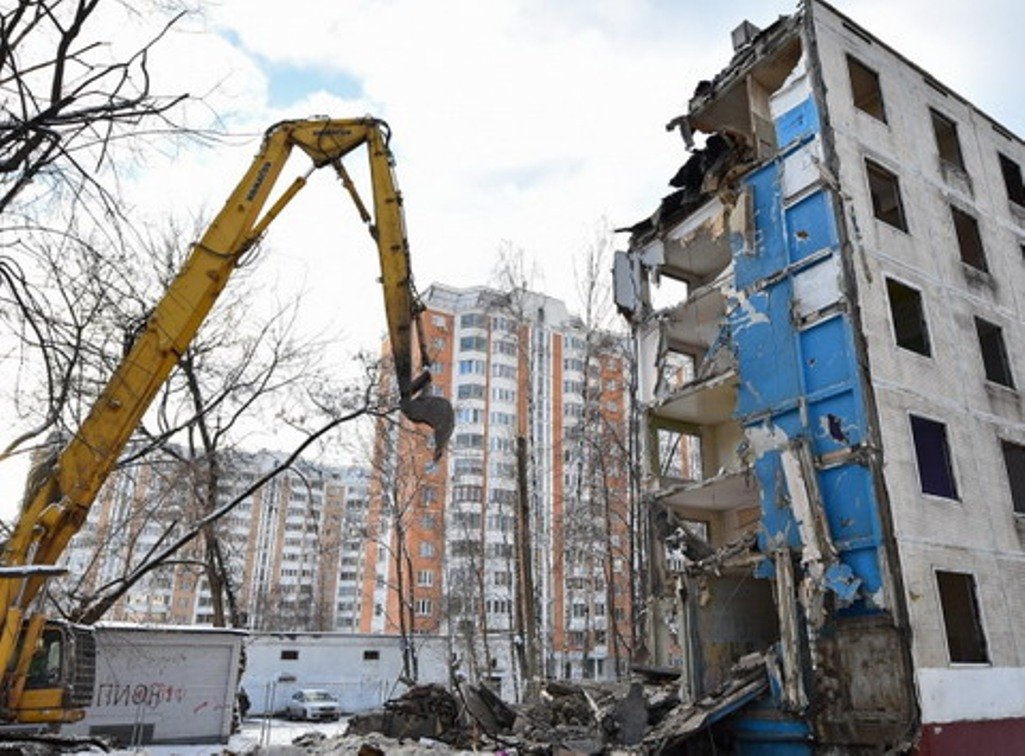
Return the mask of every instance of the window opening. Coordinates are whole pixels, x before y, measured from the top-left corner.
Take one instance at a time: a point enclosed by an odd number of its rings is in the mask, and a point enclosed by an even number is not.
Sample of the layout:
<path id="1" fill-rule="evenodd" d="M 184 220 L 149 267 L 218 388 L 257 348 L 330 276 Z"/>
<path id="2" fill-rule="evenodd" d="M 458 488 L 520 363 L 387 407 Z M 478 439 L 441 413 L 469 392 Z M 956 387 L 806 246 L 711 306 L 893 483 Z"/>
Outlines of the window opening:
<path id="1" fill-rule="evenodd" d="M 1004 440 L 1001 444 L 1010 487 L 1014 513 L 1025 515 L 1025 446 Z"/>
<path id="2" fill-rule="evenodd" d="M 886 283 L 896 342 L 898 346 L 925 356 L 931 356 L 931 349 L 928 332 L 928 328 L 923 309 L 921 293 L 917 290 L 888 278 Z"/>
<path id="3" fill-rule="evenodd" d="M 897 176 L 877 164 L 866 160 L 866 168 L 868 175 L 869 185 L 875 217 L 903 231 L 907 231 L 906 223 L 900 195 L 899 182 Z"/>
<path id="4" fill-rule="evenodd" d="M 954 166 L 964 172 L 965 168 L 957 131 L 957 126 L 955 122 L 934 110 L 930 110 L 932 124 L 940 159 L 944 162 Z"/>
<path id="5" fill-rule="evenodd" d="M 961 260 L 968 265 L 984 272 L 988 271 L 977 219 L 953 206 L 951 210 L 960 252 Z"/>
<path id="6" fill-rule="evenodd" d="M 853 57 L 848 56 L 847 60 L 853 100 L 855 107 L 885 123 L 886 119 L 883 97 L 878 74 Z"/>
<path id="7" fill-rule="evenodd" d="M 957 499 L 957 491 L 949 445 L 947 437 L 946 426 L 942 423 L 911 414 L 910 419 L 922 492 L 952 499 Z"/>
<path id="8" fill-rule="evenodd" d="M 1020 165 L 1013 160 L 1002 154 L 998 153 L 1001 168 L 1009 200 L 1014 203 L 1020 206 L 1025 206 L 1025 184 L 1023 184 L 1022 174 Z"/>
<path id="9" fill-rule="evenodd" d="M 280 660 L 297 660 L 299 656 L 298 650 L 282 650 L 280 653 Z"/>
<path id="10" fill-rule="evenodd" d="M 950 663 L 984 663 L 988 661 L 987 645 L 982 626 L 976 594 L 975 581 L 971 574 L 953 572 L 937 571 L 936 576 L 944 624 L 946 632 Z"/>
<path id="11" fill-rule="evenodd" d="M 980 318 L 975 318 L 975 322 L 987 380 L 1014 389 L 1014 383 L 1001 328 L 995 324 L 991 323 Z"/>

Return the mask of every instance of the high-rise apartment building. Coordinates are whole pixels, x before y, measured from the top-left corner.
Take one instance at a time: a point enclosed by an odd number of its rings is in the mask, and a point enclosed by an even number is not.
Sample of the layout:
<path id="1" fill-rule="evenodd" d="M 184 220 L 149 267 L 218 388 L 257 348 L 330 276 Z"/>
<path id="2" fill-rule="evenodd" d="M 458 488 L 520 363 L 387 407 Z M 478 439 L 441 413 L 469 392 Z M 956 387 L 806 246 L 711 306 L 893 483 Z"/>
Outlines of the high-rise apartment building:
<path id="1" fill-rule="evenodd" d="M 627 371 L 624 340 L 589 328 L 557 299 L 530 292 L 505 293 L 482 287 L 462 289 L 435 284 L 425 293 L 425 337 L 433 358 L 434 390 L 452 400 L 457 420 L 448 453 L 435 465 L 423 437 L 405 438 L 394 424 L 380 423 L 372 484 L 370 526 L 378 536 L 367 552 L 378 571 L 364 582 L 363 632 L 424 632 L 448 634 L 466 673 L 501 686 L 505 695 L 515 696 L 527 667 L 514 650 L 521 642 L 536 651 L 534 670 L 558 677 L 607 678 L 625 669 L 631 653 L 631 563 L 634 558 L 628 490 Z M 516 534 L 526 524 L 530 546 Z"/>
<path id="2" fill-rule="evenodd" d="M 299 463 L 260 486 L 213 527 L 242 626 L 262 630 L 358 630 L 359 586 L 362 577 L 369 478 L 365 468 L 334 467 Z M 114 584 L 182 532 L 183 525 L 201 516 L 193 483 L 196 466 L 183 463 L 176 455 L 158 454 L 116 472 L 102 490 L 83 528 L 71 541 L 64 560 L 70 572 L 59 584 L 72 601 Z M 214 619 L 214 600 L 203 564 L 208 561 L 207 545 L 201 535 L 174 557 L 172 564 L 154 571 L 134 585 L 106 614 L 105 619 L 176 624 L 210 624 Z M 216 505 L 223 507 L 279 465 L 285 454 L 232 452 L 219 459 Z M 230 615 L 227 594 L 223 595 L 225 615 Z"/>
<path id="3" fill-rule="evenodd" d="M 647 507 L 667 519 L 665 558 L 653 560 L 665 592 L 653 598 L 650 626 L 656 653 L 668 662 L 674 643 L 682 645 L 685 688 L 702 703 L 720 745 L 797 753 L 918 748 L 921 753 L 1015 752 L 1025 743 L 1025 413 L 1020 387 L 1025 379 L 1025 194 L 1023 141 L 876 37 L 820 0 L 811 0 L 762 31 L 747 21 L 734 31 L 734 58 L 724 70 L 698 85 L 686 113 L 673 121 L 692 150 L 655 215 L 633 227 L 629 250 L 616 256 L 617 303 L 632 324 L 637 350 Z M 689 437 L 699 450 L 701 472 L 691 481 L 667 480 L 659 462 L 660 436 Z M 667 313 L 652 309 L 649 292 L 657 280 L 679 286 L 682 300 Z M 660 379 L 683 357 L 694 370 L 681 384 Z"/>

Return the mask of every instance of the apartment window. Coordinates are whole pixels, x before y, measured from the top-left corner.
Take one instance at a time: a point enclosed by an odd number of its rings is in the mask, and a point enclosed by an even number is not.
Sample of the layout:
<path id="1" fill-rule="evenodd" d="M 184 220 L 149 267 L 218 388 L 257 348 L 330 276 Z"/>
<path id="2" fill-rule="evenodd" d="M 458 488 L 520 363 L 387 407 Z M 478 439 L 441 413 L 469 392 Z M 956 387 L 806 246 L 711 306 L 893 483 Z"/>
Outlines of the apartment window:
<path id="1" fill-rule="evenodd" d="M 434 584 L 434 572 L 429 570 L 420 570 L 417 574 L 417 585 L 420 587 L 432 587 Z"/>
<path id="2" fill-rule="evenodd" d="M 874 162 L 866 160 L 866 169 L 868 176 L 870 193 L 875 217 L 903 231 L 907 231 L 906 222 L 902 205 L 898 180 L 897 176 Z"/>
<path id="3" fill-rule="evenodd" d="M 427 541 L 422 541 L 419 546 L 419 555 L 426 558 L 435 557 L 436 551 L 434 543 Z"/>
<path id="4" fill-rule="evenodd" d="M 1001 327 L 979 318 L 975 318 L 975 322 L 987 380 L 1014 389 L 1014 384 Z"/>
<path id="5" fill-rule="evenodd" d="M 955 207 L 951 206 L 951 210 L 960 252 L 961 260 L 965 263 L 981 271 L 988 271 L 977 219 Z"/>
<path id="6" fill-rule="evenodd" d="M 379 650 L 363 650 L 363 661 L 375 661 L 380 659 L 380 654 Z"/>
<path id="7" fill-rule="evenodd" d="M 484 463 L 482 457 L 464 457 L 455 459 L 454 464 L 454 473 L 457 475 L 483 475 Z"/>
<path id="8" fill-rule="evenodd" d="M 460 360 L 458 364 L 459 374 L 464 375 L 472 374 L 481 375 L 485 374 L 485 363 L 481 360 L 474 360 Z"/>
<path id="9" fill-rule="evenodd" d="M 296 660 L 299 658 L 299 654 L 298 650 L 282 650 L 280 653 L 280 660 Z"/>
<path id="10" fill-rule="evenodd" d="M 514 402 L 516 398 L 516 393 L 513 389 L 498 387 L 492 389 L 492 399 L 499 402 L 509 403 Z"/>
<path id="11" fill-rule="evenodd" d="M 431 599 L 416 599 L 416 614 L 422 616 L 427 616 L 431 615 L 432 609 L 432 603 Z"/>
<path id="12" fill-rule="evenodd" d="M 471 407 L 464 407 L 456 410 L 455 415 L 456 422 L 461 425 L 467 423 L 478 424 L 483 422 L 484 414 L 482 409 Z"/>
<path id="13" fill-rule="evenodd" d="M 499 341 L 495 343 L 494 348 L 497 353 L 508 356 L 516 356 L 518 351 L 516 342 L 507 341 Z"/>
<path id="14" fill-rule="evenodd" d="M 878 74 L 853 57 L 848 56 L 847 58 L 853 101 L 855 107 L 885 123 L 886 119 L 883 97 Z"/>
<path id="15" fill-rule="evenodd" d="M 946 632 L 950 663 L 984 663 L 988 661 L 987 645 L 982 626 L 978 604 L 974 577 L 970 574 L 953 572 L 937 571 L 936 576 L 944 625 Z"/>
<path id="16" fill-rule="evenodd" d="M 998 153 L 1002 173 L 1008 197 L 1010 201 L 1020 206 L 1025 206 L 1025 184 L 1023 184 L 1022 173 L 1020 165 L 1013 160 L 1002 154 Z"/>
<path id="17" fill-rule="evenodd" d="M 486 329 L 488 326 L 488 316 L 478 313 L 468 313 L 462 315 L 460 319 L 460 328 L 479 328 Z"/>
<path id="18" fill-rule="evenodd" d="M 1014 513 L 1025 515 L 1025 446 L 1004 440 L 1001 444 L 1010 487 Z"/>
<path id="19" fill-rule="evenodd" d="M 484 337 L 478 336 L 467 336 L 460 339 L 460 351 L 476 351 L 487 352 L 487 341 Z"/>
<path id="20" fill-rule="evenodd" d="M 432 325 L 438 328 L 443 329 L 447 327 L 446 319 L 443 315 L 433 314 L 431 318 Z"/>
<path id="21" fill-rule="evenodd" d="M 458 387 L 458 398 L 463 399 L 483 399 L 485 395 L 485 386 L 482 384 L 465 384 Z"/>
<path id="22" fill-rule="evenodd" d="M 481 512 L 455 512 L 452 516 L 452 524 L 457 528 L 464 530 L 478 530 L 481 528 L 482 520 Z"/>
<path id="23" fill-rule="evenodd" d="M 482 434 L 468 433 L 461 433 L 456 435 L 455 440 L 455 448 L 462 449 L 482 449 L 484 445 L 484 437 Z"/>
<path id="24" fill-rule="evenodd" d="M 946 432 L 946 426 L 942 423 L 911 414 L 910 419 L 918 469 L 922 492 L 952 499 L 957 499 L 957 491 L 953 471 L 952 460 Z"/>
<path id="25" fill-rule="evenodd" d="M 941 161 L 964 171 L 965 169 L 957 131 L 957 126 L 955 122 L 934 110 L 930 110 L 933 129 L 939 155 Z"/>
<path id="26" fill-rule="evenodd" d="M 457 485 L 453 487 L 452 502 L 483 502 L 483 488 L 478 485 Z"/>

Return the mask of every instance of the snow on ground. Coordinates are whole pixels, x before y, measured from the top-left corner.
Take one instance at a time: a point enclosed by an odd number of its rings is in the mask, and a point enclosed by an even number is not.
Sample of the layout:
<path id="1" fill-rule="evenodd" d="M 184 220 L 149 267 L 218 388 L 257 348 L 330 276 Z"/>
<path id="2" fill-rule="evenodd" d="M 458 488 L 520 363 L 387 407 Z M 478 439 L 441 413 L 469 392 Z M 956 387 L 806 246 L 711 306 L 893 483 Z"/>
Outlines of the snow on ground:
<path id="1" fill-rule="evenodd" d="M 252 742 L 253 746 L 290 745 L 294 739 L 311 732 L 318 731 L 329 737 L 344 734 L 348 726 L 346 718 L 336 722 L 292 722 L 281 719 L 248 717 L 243 723 L 242 732 L 234 736 L 229 746 L 237 753 L 248 749 L 231 747 L 236 745 L 235 740 Z"/>
<path id="2" fill-rule="evenodd" d="M 243 722 L 241 732 L 233 735 L 227 745 L 154 745 L 110 751 L 117 756 L 220 756 L 225 753 L 240 754 L 251 754 L 261 749 L 274 748 L 275 753 L 281 753 L 280 746 L 289 746 L 297 737 L 317 731 L 329 737 L 345 734 L 347 720 L 343 719 L 337 722 L 293 722 L 282 719 L 249 717 Z"/>

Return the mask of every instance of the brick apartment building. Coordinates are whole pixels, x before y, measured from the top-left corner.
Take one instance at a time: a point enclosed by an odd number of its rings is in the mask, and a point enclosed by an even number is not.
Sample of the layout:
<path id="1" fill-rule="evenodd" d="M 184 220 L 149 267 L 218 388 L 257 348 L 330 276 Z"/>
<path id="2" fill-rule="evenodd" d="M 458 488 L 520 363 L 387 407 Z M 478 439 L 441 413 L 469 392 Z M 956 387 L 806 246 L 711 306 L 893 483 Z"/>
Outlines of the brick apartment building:
<path id="1" fill-rule="evenodd" d="M 333 467 L 301 463 L 279 475 L 244 500 L 216 526 L 243 627 L 262 630 L 357 630 L 358 586 L 362 576 L 369 480 L 366 470 L 358 467 Z M 72 540 L 63 560 L 70 572 L 58 585 L 78 595 L 89 594 L 124 575 L 125 571 L 180 532 L 174 521 L 188 522 L 197 516 L 188 467 L 171 456 L 158 455 L 116 472 L 105 485 L 81 531 Z M 111 620 L 176 624 L 210 624 L 213 620 L 212 597 L 202 566 L 205 555 L 201 537 L 176 556 L 175 566 L 156 570 L 133 587 L 104 617 Z M 279 464 L 284 455 L 267 452 L 233 453 L 222 458 L 217 493 L 218 505 L 225 504 Z"/>
<path id="2" fill-rule="evenodd" d="M 622 340 L 589 330 L 556 299 L 529 292 L 512 297 L 482 286 L 463 289 L 434 284 L 425 294 L 425 330 L 433 360 L 434 390 L 452 400 L 457 420 L 448 453 L 435 465 L 424 438 L 402 433 L 390 423 L 380 424 L 369 520 L 378 539 L 368 545 L 368 562 L 378 565 L 376 575 L 366 574 L 361 631 L 392 632 L 443 633 L 452 639 L 466 672 L 501 686 L 505 695 L 514 696 L 522 679 L 513 649 L 523 633 L 521 614 L 532 610 L 536 615 L 538 668 L 555 677 L 605 678 L 625 669 L 631 648 L 631 513 L 628 494 L 627 453 L 628 373 Z M 517 439 L 524 438 L 524 472 L 534 599 L 529 609 L 521 603 L 524 580 L 515 534 L 520 496 Z"/>

